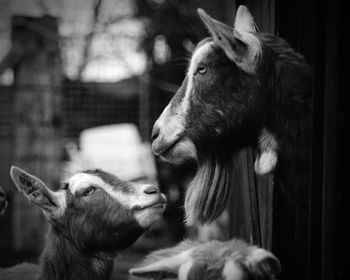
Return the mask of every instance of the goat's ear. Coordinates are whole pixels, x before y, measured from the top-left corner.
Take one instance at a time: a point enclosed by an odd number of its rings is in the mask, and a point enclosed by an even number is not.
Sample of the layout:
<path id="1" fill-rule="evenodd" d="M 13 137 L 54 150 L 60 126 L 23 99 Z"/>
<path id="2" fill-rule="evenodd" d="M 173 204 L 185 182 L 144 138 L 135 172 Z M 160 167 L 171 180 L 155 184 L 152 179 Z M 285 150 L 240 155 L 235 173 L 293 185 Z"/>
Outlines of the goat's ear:
<path id="1" fill-rule="evenodd" d="M 186 271 L 188 264 L 191 260 L 190 254 L 192 253 L 190 249 L 174 255 L 168 257 L 164 257 L 153 262 L 151 260 L 147 260 L 147 262 L 139 267 L 129 270 L 129 274 L 136 276 L 148 278 L 153 278 L 160 279 L 167 278 L 182 279 L 180 274 L 189 272 Z"/>
<path id="2" fill-rule="evenodd" d="M 245 31 L 254 29 L 254 23 L 250 14 L 248 16 L 246 8 L 240 8 L 238 12 L 239 17 L 237 20 L 237 27 L 242 30 L 234 30 L 227 25 L 210 17 L 204 10 L 198 8 L 198 13 L 201 19 L 208 29 L 216 44 L 220 46 L 230 60 L 236 63 L 236 65 L 245 71 L 251 73 L 255 73 L 258 60 L 262 51 L 260 40 L 253 34 Z"/>
<path id="3" fill-rule="evenodd" d="M 46 215 L 51 216 L 55 216 L 58 212 L 60 210 L 61 206 L 59 195 L 52 191 L 38 178 L 17 167 L 12 166 L 10 171 L 10 175 L 13 181 L 19 192 L 23 194 L 29 201 L 37 205 L 43 210 Z"/>
<path id="4" fill-rule="evenodd" d="M 257 32 L 258 30 L 258 28 L 254 21 L 254 18 L 246 7 L 247 6 L 241 5 L 237 10 L 234 27 L 235 30 L 239 32 Z"/>
<path id="5" fill-rule="evenodd" d="M 259 136 L 258 143 L 258 154 L 255 161 L 254 167 L 257 174 L 262 175 L 267 174 L 271 172 L 275 169 L 277 163 L 278 155 L 277 151 L 278 147 L 278 143 L 276 137 L 270 132 L 264 128 Z"/>
<path id="6" fill-rule="evenodd" d="M 229 59 L 237 63 L 241 61 L 241 56 L 245 53 L 247 49 L 245 44 L 241 41 L 236 38 L 233 29 L 227 25 L 210 17 L 204 10 L 198 8 L 198 13 L 201 19 L 208 29 L 215 42 L 222 48 Z"/>
<path id="7" fill-rule="evenodd" d="M 272 280 L 276 279 L 279 274 L 281 270 L 281 266 L 279 260 L 270 252 L 264 249 L 260 248 L 255 248 L 247 257 L 246 264 L 248 271 L 257 277 L 257 279 Z"/>

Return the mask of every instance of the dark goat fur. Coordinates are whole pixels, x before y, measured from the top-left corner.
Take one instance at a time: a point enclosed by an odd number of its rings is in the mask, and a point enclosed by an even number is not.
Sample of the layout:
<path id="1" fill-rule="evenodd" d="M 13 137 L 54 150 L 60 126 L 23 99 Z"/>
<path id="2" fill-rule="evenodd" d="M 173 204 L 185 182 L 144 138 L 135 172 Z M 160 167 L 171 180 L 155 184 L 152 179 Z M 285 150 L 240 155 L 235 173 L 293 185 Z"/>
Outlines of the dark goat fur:
<path id="1" fill-rule="evenodd" d="M 307 168 L 310 152 L 311 102 L 311 70 L 302 56 L 293 51 L 286 41 L 280 38 L 261 33 L 257 35 L 264 45 L 264 56 L 258 69 L 258 73 L 254 78 L 260 95 L 259 108 L 265 108 L 265 111 L 256 111 L 246 118 L 240 127 L 232 127 L 227 120 L 222 129 L 222 135 L 216 135 L 204 137 L 202 132 L 191 128 L 192 137 L 197 149 L 199 160 L 198 171 L 190 186 L 186 200 L 186 206 L 190 221 L 210 222 L 219 216 L 224 208 L 222 204 L 226 202 L 228 191 L 233 182 L 228 174 L 232 174 L 234 161 L 232 157 L 242 148 L 250 146 L 257 147 L 258 132 L 265 128 L 276 138 L 278 145 L 278 164 L 274 173 L 275 179 L 281 181 L 287 189 L 294 187 L 295 183 L 305 186 L 309 181 Z M 203 131 L 211 131 L 206 126 L 208 122 L 199 120 L 203 123 Z M 206 196 L 212 189 L 216 189 L 215 196 Z M 194 122 L 191 127 L 201 126 Z M 295 176 L 299 177 L 297 182 L 293 182 Z M 198 197 L 199 194 L 207 197 Z M 192 114 L 198 114 L 195 110 Z M 217 196 L 223 199 L 217 200 Z M 246 82 L 252 84 L 248 79 Z M 195 202 L 191 202 L 193 197 Z"/>
<path id="2" fill-rule="evenodd" d="M 165 207 L 153 207 L 155 203 L 164 206 L 164 197 L 155 187 L 148 185 L 138 185 L 123 181 L 111 174 L 100 170 L 87 171 L 76 174 L 59 190 L 54 192 L 47 188 L 41 180 L 14 166 L 11 170 L 11 176 L 18 190 L 33 203 L 40 207 L 49 221 L 49 226 L 44 249 L 41 255 L 39 265 L 23 264 L 0 271 L 0 280 L 15 279 L 24 279 L 57 280 L 62 279 L 71 280 L 76 279 L 83 280 L 87 279 L 105 280 L 109 279 L 113 268 L 113 258 L 117 253 L 130 246 L 157 220 L 161 217 Z M 145 202 L 143 210 L 133 210 L 134 206 L 139 207 L 137 198 Z M 130 200 L 132 204 L 127 204 L 126 199 Z"/>

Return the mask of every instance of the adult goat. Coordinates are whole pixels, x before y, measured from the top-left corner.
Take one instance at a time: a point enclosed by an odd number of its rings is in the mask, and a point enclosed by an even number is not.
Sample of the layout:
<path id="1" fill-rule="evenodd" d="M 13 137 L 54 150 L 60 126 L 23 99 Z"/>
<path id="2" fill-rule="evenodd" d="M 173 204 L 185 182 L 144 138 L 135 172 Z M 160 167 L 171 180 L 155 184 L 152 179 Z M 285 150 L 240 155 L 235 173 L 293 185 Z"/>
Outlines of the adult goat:
<path id="1" fill-rule="evenodd" d="M 283 203 L 275 204 L 274 219 L 274 238 L 273 243 L 274 251 L 281 260 L 285 279 L 304 278 L 308 272 L 309 257 L 308 244 L 310 226 L 308 222 L 309 201 L 307 189 L 310 179 L 311 111 L 312 72 L 303 56 L 294 51 L 284 39 L 273 35 L 258 32 L 252 16 L 245 6 L 240 6 L 237 11 L 234 29 L 212 18 L 202 10 L 198 10 L 199 15 L 212 36 L 199 42 L 192 56 L 187 74 L 180 88 L 154 125 L 152 136 L 154 153 L 163 160 L 178 164 L 190 158 L 198 160 L 198 170 L 188 189 L 185 201 L 186 219 L 188 224 L 212 222 L 224 209 L 232 183 L 232 172 L 233 158 L 243 147 L 254 147 L 258 154 L 255 164 L 256 173 L 263 174 L 273 171 L 274 180 L 277 184 L 276 192 L 283 193 Z"/>
<path id="2" fill-rule="evenodd" d="M 192 56 L 187 74 L 180 88 L 154 125 L 152 136 L 152 147 L 155 154 L 165 161 L 179 164 L 192 157 L 198 161 L 198 170 L 188 189 L 185 202 L 187 224 L 212 222 L 223 211 L 232 182 L 232 157 L 244 147 L 255 147 L 259 153 L 254 166 L 257 173 L 264 174 L 274 170 L 274 178 L 282 183 L 286 189 L 293 188 L 297 185 L 302 187 L 309 182 L 308 167 L 311 113 L 311 70 L 302 56 L 294 51 L 285 40 L 270 34 L 259 33 L 251 15 L 245 6 L 240 6 L 236 15 L 234 29 L 212 18 L 202 10 L 198 10 L 199 15 L 212 36 L 199 42 Z"/>

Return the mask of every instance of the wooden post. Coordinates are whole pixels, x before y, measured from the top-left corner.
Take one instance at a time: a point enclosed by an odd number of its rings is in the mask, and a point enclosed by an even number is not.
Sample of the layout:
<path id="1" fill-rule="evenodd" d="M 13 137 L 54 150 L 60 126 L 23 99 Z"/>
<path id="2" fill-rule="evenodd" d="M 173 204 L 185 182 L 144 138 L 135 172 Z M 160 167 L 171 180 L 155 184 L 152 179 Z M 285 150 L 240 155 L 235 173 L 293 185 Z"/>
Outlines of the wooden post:
<path id="1" fill-rule="evenodd" d="M 13 122 L 14 136 L 14 164 L 36 175 L 51 187 L 58 181 L 60 168 L 59 164 L 61 143 L 60 138 L 61 109 L 60 111 L 61 87 L 60 62 L 58 40 L 58 24 L 56 18 L 48 16 L 38 18 L 15 16 L 12 20 L 12 49 L 21 54 L 21 58 L 14 67 L 14 118 Z M 39 251 L 42 247 L 45 230 L 45 220 L 39 209 L 28 203 L 21 195 L 15 194 L 13 205 L 13 240 L 15 250 L 24 250 Z"/>

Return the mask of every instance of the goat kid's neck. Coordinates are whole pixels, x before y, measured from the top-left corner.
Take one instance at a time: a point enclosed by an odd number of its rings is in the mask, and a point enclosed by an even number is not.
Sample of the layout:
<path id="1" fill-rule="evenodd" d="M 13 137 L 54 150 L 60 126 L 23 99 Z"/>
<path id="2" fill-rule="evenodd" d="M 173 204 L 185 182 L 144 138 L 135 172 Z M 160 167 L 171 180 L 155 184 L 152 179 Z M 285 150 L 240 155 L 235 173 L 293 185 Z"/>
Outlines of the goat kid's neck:
<path id="1" fill-rule="evenodd" d="M 99 280 L 106 280 L 110 278 L 113 266 L 113 256 L 107 254 L 101 253 L 92 254 L 86 253 L 78 249 L 66 238 L 62 236 L 58 236 L 57 232 L 50 226 L 47 236 L 47 243 L 41 256 L 40 265 L 41 270 L 38 279 L 41 280 L 71 280 L 75 279 L 84 280 L 92 279 Z"/>

